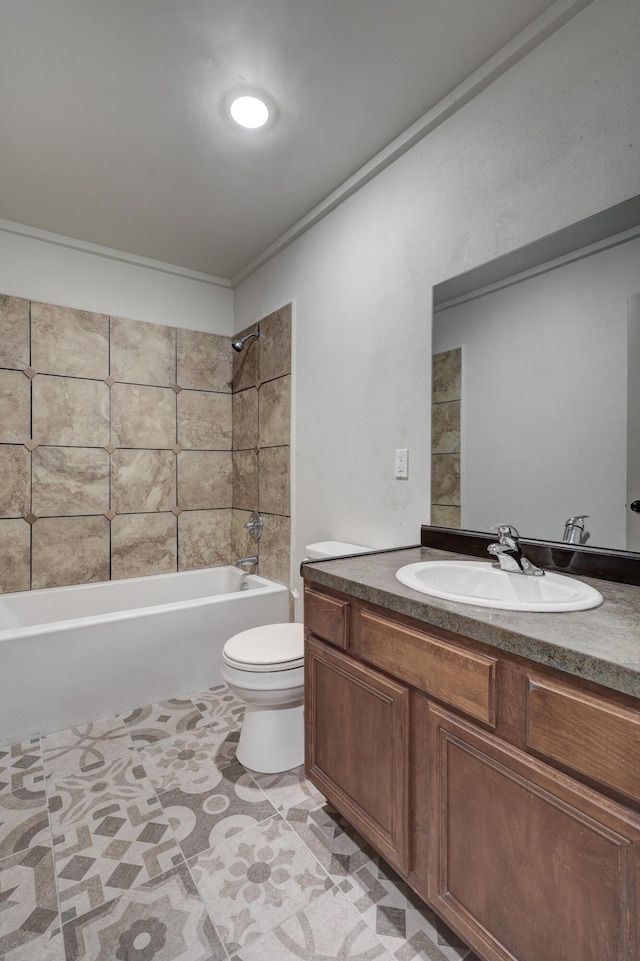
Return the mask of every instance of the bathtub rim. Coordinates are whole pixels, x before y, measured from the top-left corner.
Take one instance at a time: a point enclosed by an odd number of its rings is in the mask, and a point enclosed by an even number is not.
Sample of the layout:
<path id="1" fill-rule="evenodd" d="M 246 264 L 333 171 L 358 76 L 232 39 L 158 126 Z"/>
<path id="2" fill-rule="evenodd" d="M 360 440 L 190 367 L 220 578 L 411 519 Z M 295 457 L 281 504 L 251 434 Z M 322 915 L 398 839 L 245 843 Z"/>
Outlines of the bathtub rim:
<path id="1" fill-rule="evenodd" d="M 255 574 L 248 574 L 246 582 L 253 586 L 247 590 L 239 590 L 141 607 L 123 608 L 108 612 L 72 618 L 53 620 L 38 624 L 19 627 L 0 628 L 0 643 L 62 631 L 75 631 L 100 623 L 116 623 L 189 608 L 197 608 L 224 602 L 246 602 L 248 597 L 290 591 L 287 586 Z M 41 597 L 52 592 L 70 592 L 95 587 L 105 587 L 114 583 L 134 586 L 154 578 L 173 578 L 179 575 L 197 574 L 203 571 L 227 568 L 237 571 L 232 565 L 219 565 L 214 567 L 149 575 L 48 588 L 40 588 L 33 591 L 7 592 L 6 597 L 18 596 L 31 597 L 36 594 Z M 239 576 L 244 572 L 238 571 Z"/>

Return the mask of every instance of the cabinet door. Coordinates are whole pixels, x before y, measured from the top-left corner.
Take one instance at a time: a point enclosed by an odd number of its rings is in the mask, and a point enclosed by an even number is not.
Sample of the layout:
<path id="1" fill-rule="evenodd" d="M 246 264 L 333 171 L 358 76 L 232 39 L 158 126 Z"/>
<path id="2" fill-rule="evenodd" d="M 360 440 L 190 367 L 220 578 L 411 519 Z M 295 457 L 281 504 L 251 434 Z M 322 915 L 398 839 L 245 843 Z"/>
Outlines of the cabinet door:
<path id="1" fill-rule="evenodd" d="M 640 817 L 585 787 L 436 706 L 429 705 L 428 744 L 430 770 L 429 803 L 429 899 L 437 911 L 489 961 L 638 961 L 638 902 L 637 879 L 640 875 Z"/>
<path id="2" fill-rule="evenodd" d="M 402 872 L 406 872 L 408 860 L 409 805 L 409 689 L 310 637 L 307 641 L 305 659 L 306 679 L 305 696 L 306 764 L 308 776 L 335 806 L 385 858 Z"/>

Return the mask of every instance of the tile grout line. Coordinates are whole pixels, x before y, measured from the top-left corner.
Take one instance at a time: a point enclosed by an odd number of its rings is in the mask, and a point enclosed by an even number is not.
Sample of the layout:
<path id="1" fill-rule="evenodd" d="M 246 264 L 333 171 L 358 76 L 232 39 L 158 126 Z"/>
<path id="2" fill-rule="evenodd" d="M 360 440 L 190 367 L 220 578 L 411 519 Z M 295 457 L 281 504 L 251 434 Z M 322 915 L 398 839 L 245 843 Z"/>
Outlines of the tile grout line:
<path id="1" fill-rule="evenodd" d="M 64 954 L 64 938 L 62 916 L 62 907 L 58 881 L 58 876 L 56 868 L 56 859 L 54 849 L 54 834 L 50 806 L 50 800 L 49 787 L 47 775 L 47 770 L 45 762 L 42 736 L 39 736 L 40 749 L 43 767 L 43 778 L 45 791 L 47 815 L 48 820 L 52 862 L 53 876 L 58 914 L 58 929 L 60 933 L 61 944 Z"/>
<path id="2" fill-rule="evenodd" d="M 123 751 L 123 756 L 127 754 L 140 764 L 155 796 L 156 802 L 161 809 L 164 816 L 164 809 L 159 800 L 153 784 L 148 776 L 136 744 L 133 740 L 128 727 L 125 723 L 122 714 L 110 715 L 110 717 L 119 718 L 125 728 L 129 744 L 125 753 Z M 56 893 L 58 900 L 58 906 L 60 929 L 64 944 L 64 926 L 72 921 L 76 921 L 97 908 L 90 906 L 87 911 L 63 922 L 60 898 L 58 888 L 58 876 L 56 868 L 56 859 L 53 850 L 53 830 L 50 823 L 50 828 L 52 835 L 52 852 L 54 868 L 54 878 L 56 889 Z M 136 891 L 135 886 L 130 889 L 121 891 L 121 893 L 108 898 L 98 907 L 114 902 L 125 896 L 131 891 Z M 65 834 L 67 830 L 75 830 L 91 822 L 87 821 L 78 821 L 71 825 L 68 825 L 66 830 L 62 825 L 59 833 Z M 148 878 L 147 881 L 151 881 L 173 869 L 181 865 L 174 865 L 173 867 L 161 872 L 152 878 Z M 179 844 L 175 836 L 175 834 L 167 816 L 168 825 L 181 854 L 182 854 Z M 182 863 L 186 863 L 186 859 L 182 856 Z"/>
<path id="3" fill-rule="evenodd" d="M 292 839 L 294 839 L 311 855 L 313 862 L 317 863 L 322 875 L 331 882 L 330 887 L 326 891 L 335 890 L 339 890 L 334 879 L 308 848 L 306 844 L 300 836 L 294 830 L 283 812 L 279 810 L 266 792 L 257 781 L 253 774 L 258 772 L 252 772 L 245 768 L 244 770 L 254 788 L 256 788 L 270 806 L 273 812 L 268 817 L 254 823 L 250 828 L 254 828 L 261 824 L 265 824 L 268 820 L 279 820 L 285 824 L 287 829 L 291 834 Z M 129 726 L 125 724 L 122 714 L 114 716 L 124 725 L 128 737 L 129 745 L 129 749 L 135 756 L 134 764 L 139 762 L 149 783 L 159 807 L 166 819 L 169 827 L 175 839 L 175 832 L 171 826 L 169 817 L 162 804 L 161 795 L 155 787 L 146 770 L 144 759 L 141 755 L 137 744 L 134 740 Z M 227 957 L 231 957 L 224 941 L 220 936 L 216 923 L 209 910 L 191 870 L 191 865 L 209 849 L 205 849 L 188 860 L 181 851 L 182 857 L 182 862 L 185 866 L 198 894 L 198 898 L 211 922 L 222 947 Z M 200 710 L 195 700 L 195 692 L 185 696 L 186 698 L 205 721 L 204 727 L 197 730 L 212 729 L 212 721 L 211 716 Z M 58 920 L 62 938 L 64 937 L 60 899 L 60 894 L 58 888 L 58 878 L 55 869 L 55 855 L 53 855 L 54 869 L 54 877 L 56 888 L 56 893 L 58 908 Z M 39 744 L 40 754 L 43 765 L 43 773 L 46 773 L 42 738 L 39 738 Z M 284 923 L 305 908 L 298 908 L 285 918 L 281 919 L 277 927 Z M 123 892 L 114 898 L 108 898 L 105 904 L 118 899 L 118 898 L 126 896 L 127 892 Z M 48 821 L 52 844 L 53 830 L 51 823 L 51 816 L 48 811 Z M 235 758 L 230 758 L 220 770 L 237 762 Z M 252 944 L 256 943 L 271 932 L 265 930 Z M 46 783 L 46 776 L 45 779 L 46 791 L 47 799 L 50 793 L 49 786 Z M 163 740 L 169 740 L 176 734 L 173 734 Z M 169 872 L 163 870 L 157 877 Z M 154 880 L 154 878 L 149 878 L 148 881 Z M 68 921 L 77 920 L 77 918 L 71 919 Z M 354 911 L 354 917 L 358 913 Z M 90 908 L 87 913 L 94 909 Z M 237 834 L 245 833 L 242 831 Z M 181 865 L 175 865 L 176 868 Z"/>
<path id="4" fill-rule="evenodd" d="M 204 910 L 212 925 L 225 954 L 230 960 L 231 956 L 228 950 L 225 942 L 219 932 L 218 927 L 209 910 L 195 878 L 191 869 L 191 863 L 195 862 L 195 860 L 201 856 L 205 852 L 200 852 L 194 855 L 189 859 L 186 858 L 180 847 L 181 852 L 183 855 L 183 862 L 188 872 L 190 878 L 197 892 L 199 898 Z M 192 694 L 186 695 L 193 705 L 196 710 L 204 717 L 203 713 L 198 707 L 196 703 Z M 162 808 L 164 814 L 165 813 L 170 826 L 171 828 L 169 817 L 166 813 L 159 796 L 156 791 L 156 795 L 158 799 L 158 802 Z M 234 757 L 234 760 L 230 760 L 224 767 L 231 766 L 231 765 L 237 761 Z M 211 723 L 207 723 L 207 727 L 211 727 Z M 171 829 L 175 837 L 175 832 L 172 827 Z M 245 833 L 241 831 L 237 833 L 239 834 Z M 179 848 L 180 845 L 176 838 Z M 257 784 L 256 787 L 260 787 Z"/>
<path id="5" fill-rule="evenodd" d="M 237 838 L 248 831 L 275 818 L 279 818 L 285 824 L 298 840 L 302 841 L 304 847 L 309 850 L 297 833 L 293 829 L 284 816 L 276 807 L 273 802 L 255 779 L 252 772 L 248 769 L 241 765 L 254 786 L 257 788 L 274 810 L 274 813 L 263 819 L 238 832 L 232 836 Z M 185 859 L 185 863 L 201 900 L 219 938 L 221 944 L 228 958 L 232 957 L 227 948 L 225 941 L 220 935 L 216 924 L 209 911 L 202 895 L 200 889 L 191 869 L 191 865 L 199 858 L 208 851 L 214 852 L 216 846 L 208 848 L 194 855 L 189 859 Z M 252 945 L 255 944 L 271 932 L 264 932 L 256 940 L 251 942 Z M 225 764 L 225 768 L 235 763 L 241 764 L 234 755 L 234 759 Z M 285 921 L 297 914 L 299 908 L 280 922 L 279 924 L 285 923 Z M 191 695 L 189 698 L 199 711 Z M 320 865 L 325 874 L 331 879 L 325 869 Z M 233 953 L 237 955 L 238 951 Z M 314 855 L 314 860 L 317 860 Z"/>

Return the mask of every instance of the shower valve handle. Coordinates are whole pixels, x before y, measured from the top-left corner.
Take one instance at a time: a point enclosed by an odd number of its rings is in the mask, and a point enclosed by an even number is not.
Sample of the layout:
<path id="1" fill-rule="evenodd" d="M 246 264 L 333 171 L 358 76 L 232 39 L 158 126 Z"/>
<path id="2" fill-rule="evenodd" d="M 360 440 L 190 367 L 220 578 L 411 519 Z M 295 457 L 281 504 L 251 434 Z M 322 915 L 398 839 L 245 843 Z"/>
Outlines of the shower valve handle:
<path id="1" fill-rule="evenodd" d="M 254 540 L 258 540 L 260 538 L 263 528 L 263 519 L 260 513 L 253 511 L 249 520 L 244 526 Z"/>

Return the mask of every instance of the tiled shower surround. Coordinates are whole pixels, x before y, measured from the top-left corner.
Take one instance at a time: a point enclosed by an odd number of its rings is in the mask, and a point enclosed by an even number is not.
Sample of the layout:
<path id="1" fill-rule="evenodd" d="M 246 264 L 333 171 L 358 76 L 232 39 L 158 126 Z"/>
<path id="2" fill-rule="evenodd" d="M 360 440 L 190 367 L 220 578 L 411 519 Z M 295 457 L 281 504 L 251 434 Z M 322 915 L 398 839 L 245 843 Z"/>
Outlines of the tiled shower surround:
<path id="1" fill-rule="evenodd" d="M 238 556 L 260 554 L 260 574 L 283 583 L 289 583 L 289 488 L 291 313 L 287 306 L 254 325 L 261 338 L 249 342 L 240 356 L 231 349 L 232 338 L 0 296 L 0 593 L 170 572 L 233 563 Z M 264 513 L 264 534 L 259 542 L 252 541 L 243 527 L 253 509 Z"/>

